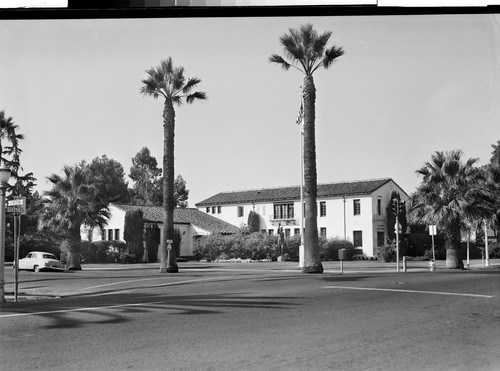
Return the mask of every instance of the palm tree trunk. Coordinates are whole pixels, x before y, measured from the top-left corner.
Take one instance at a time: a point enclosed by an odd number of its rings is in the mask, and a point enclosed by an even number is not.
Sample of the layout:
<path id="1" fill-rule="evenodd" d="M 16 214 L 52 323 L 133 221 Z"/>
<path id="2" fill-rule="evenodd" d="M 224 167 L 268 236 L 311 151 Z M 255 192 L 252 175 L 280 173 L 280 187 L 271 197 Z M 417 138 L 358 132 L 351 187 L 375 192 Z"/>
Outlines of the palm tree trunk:
<path id="1" fill-rule="evenodd" d="M 160 273 L 174 273 L 178 272 L 176 256 L 174 249 L 168 250 L 167 240 L 173 241 L 174 237 L 174 208 L 175 204 L 174 199 L 174 147 L 175 125 L 175 113 L 172 101 L 167 99 L 165 101 L 163 117 L 164 117 L 164 142 L 163 165 L 163 204 L 164 216 L 162 228 L 163 230 L 162 239 L 160 243 L 161 254 Z"/>
<path id="2" fill-rule="evenodd" d="M 305 76 L 303 84 L 304 118 L 304 188 L 305 218 L 304 225 L 305 229 L 304 234 L 304 265 L 302 269 L 302 273 L 323 273 L 323 268 L 320 258 L 320 254 L 317 221 L 317 180 L 316 157 L 315 132 L 315 105 L 316 91 L 313 78 L 312 76 Z"/>
<path id="3" fill-rule="evenodd" d="M 462 269 L 464 268 L 461 251 L 460 220 L 457 220 L 452 223 L 446 228 L 445 237 L 446 258 L 445 267 L 447 269 Z"/>
<path id="4" fill-rule="evenodd" d="M 68 246 L 67 256 L 66 261 L 66 265 L 65 270 L 82 270 L 81 263 L 81 258 L 80 254 L 81 242 L 80 227 L 78 226 L 69 230 L 69 233 L 67 238 Z"/>

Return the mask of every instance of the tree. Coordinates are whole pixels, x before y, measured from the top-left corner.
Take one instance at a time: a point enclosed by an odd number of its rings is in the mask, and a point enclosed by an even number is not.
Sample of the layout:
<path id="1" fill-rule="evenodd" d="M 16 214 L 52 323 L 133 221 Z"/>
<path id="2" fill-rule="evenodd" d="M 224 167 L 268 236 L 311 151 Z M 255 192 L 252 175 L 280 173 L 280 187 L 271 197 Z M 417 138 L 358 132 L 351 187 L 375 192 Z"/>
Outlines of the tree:
<path id="1" fill-rule="evenodd" d="M 493 166 L 500 166 L 500 140 L 498 140 L 496 145 L 492 145 L 493 150 L 491 159 L 490 160 L 490 164 Z"/>
<path id="2" fill-rule="evenodd" d="M 248 220 L 247 223 L 250 233 L 259 232 L 260 230 L 260 215 L 257 213 L 251 210 L 248 216 Z"/>
<path id="3" fill-rule="evenodd" d="M 63 169 L 63 177 L 56 174 L 49 175 L 48 179 L 52 184 L 52 189 L 45 192 L 46 199 L 44 212 L 40 215 L 39 222 L 39 229 L 50 229 L 58 233 L 62 237 L 64 247 L 68 251 L 66 270 L 81 270 L 80 255 L 81 236 L 80 231 L 82 225 L 92 227 L 98 227 L 103 228 L 109 216 L 109 212 L 107 208 L 103 208 L 101 202 L 95 202 L 97 191 L 96 187 L 91 183 L 88 168 L 79 166 L 69 166 L 65 165 Z"/>
<path id="4" fill-rule="evenodd" d="M 12 117 L 8 117 L 5 115 L 5 111 L 0 111 L 0 161 L 10 168 L 11 172 L 11 177 L 15 180 L 15 184 L 9 187 L 10 194 L 17 196 L 22 196 L 26 197 L 32 190 L 35 185 L 36 178 L 34 177 L 32 172 L 27 173 L 24 175 L 20 175 L 19 172 L 22 168 L 20 162 L 20 154 L 23 152 L 19 145 L 19 141 L 25 139 L 24 135 L 18 133 L 19 126 L 15 124 Z"/>
<path id="5" fill-rule="evenodd" d="M 187 208 L 188 207 L 188 203 L 189 191 L 186 187 L 186 183 L 182 176 L 179 174 L 176 178 L 174 182 L 174 193 L 175 207 L 183 208 Z"/>
<path id="6" fill-rule="evenodd" d="M 174 66 L 170 56 L 168 59 L 161 61 L 159 66 L 150 68 L 146 71 L 147 77 L 142 80 L 143 85 L 139 91 L 145 96 L 151 96 L 155 99 L 162 97 L 164 101 L 163 119 L 164 135 L 163 164 L 163 207 L 164 211 L 163 230 L 162 238 L 160 247 L 161 251 L 161 257 L 160 272 L 178 272 L 178 268 L 174 250 L 170 254 L 167 260 L 167 240 L 173 240 L 174 236 L 174 228 L 173 217 L 175 204 L 174 195 L 174 146 L 175 124 L 175 115 L 174 104 L 179 106 L 185 101 L 190 104 L 197 100 L 206 100 L 206 93 L 199 91 L 191 92 L 202 81 L 195 77 L 187 79 L 184 75 L 184 68 Z"/>
<path id="7" fill-rule="evenodd" d="M 105 208 L 111 203 L 128 202 L 128 184 L 125 180 L 125 174 L 122 166 L 119 162 L 104 155 L 94 158 L 88 166 L 90 181 L 95 185 L 97 192 L 97 197 Z"/>
<path id="8" fill-rule="evenodd" d="M 127 244 L 128 253 L 135 255 L 137 262 L 141 259 L 143 255 L 143 236 L 144 224 L 143 211 L 140 209 L 136 209 L 134 210 L 129 210 L 125 213 L 124 230 L 124 238 Z"/>
<path id="9" fill-rule="evenodd" d="M 289 33 L 281 36 L 280 41 L 283 47 L 285 58 L 274 53 L 269 59 L 270 62 L 278 64 L 286 71 L 291 67 L 305 74 L 302 86 L 302 96 L 304 115 L 304 151 L 303 155 L 304 163 L 304 200 L 305 204 L 304 265 L 301 272 L 308 273 L 323 273 L 323 267 L 321 263 L 317 223 L 317 206 L 316 202 L 317 194 L 316 146 L 315 141 L 315 110 L 316 90 L 313 77 L 313 73 L 320 68 L 328 69 L 336 59 L 344 54 L 343 48 L 335 46 L 325 48 L 332 34 L 328 31 L 319 36 L 311 24 L 306 24 L 297 29 L 289 28 Z"/>
<path id="10" fill-rule="evenodd" d="M 148 147 L 143 147 L 132 160 L 132 165 L 129 176 L 135 181 L 131 199 L 132 203 L 140 205 L 163 205 L 163 180 L 161 176 L 162 169 L 157 167 L 157 161 L 155 157 L 151 155 Z M 175 207 L 187 208 L 188 204 L 189 191 L 186 186 L 186 182 L 179 173 L 174 182 L 174 193 Z"/>
<path id="11" fill-rule="evenodd" d="M 163 180 L 161 176 L 162 169 L 157 166 L 158 164 L 156 158 L 150 154 L 150 150 L 146 147 L 143 147 L 132 159 L 132 164 L 129 176 L 134 182 L 134 195 L 133 199 L 135 203 L 149 206 L 156 205 L 161 205 L 163 196 L 162 184 Z"/>
<path id="12" fill-rule="evenodd" d="M 477 159 L 473 158 L 463 162 L 461 158 L 462 153 L 459 149 L 448 152 L 435 152 L 422 168 L 416 171 L 423 179 L 420 185 L 412 196 L 411 204 L 410 219 L 412 223 L 422 223 L 428 225 L 435 224 L 442 233 L 445 240 L 446 256 L 446 262 L 445 267 L 451 269 L 463 269 L 463 264 L 461 253 L 461 225 L 464 220 L 477 220 L 483 218 L 488 213 L 487 206 L 491 201 L 488 190 L 483 187 L 484 173 L 476 165 Z"/>

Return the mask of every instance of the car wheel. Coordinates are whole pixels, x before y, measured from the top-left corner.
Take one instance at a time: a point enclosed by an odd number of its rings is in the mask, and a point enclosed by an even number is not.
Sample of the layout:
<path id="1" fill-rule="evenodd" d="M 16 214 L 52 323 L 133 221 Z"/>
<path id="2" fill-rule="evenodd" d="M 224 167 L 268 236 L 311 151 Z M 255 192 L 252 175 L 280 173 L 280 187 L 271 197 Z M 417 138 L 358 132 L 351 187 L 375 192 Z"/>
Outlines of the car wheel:
<path id="1" fill-rule="evenodd" d="M 38 272 L 36 273 L 40 272 L 40 267 L 37 265 L 35 265 L 34 268 L 34 272 Z"/>

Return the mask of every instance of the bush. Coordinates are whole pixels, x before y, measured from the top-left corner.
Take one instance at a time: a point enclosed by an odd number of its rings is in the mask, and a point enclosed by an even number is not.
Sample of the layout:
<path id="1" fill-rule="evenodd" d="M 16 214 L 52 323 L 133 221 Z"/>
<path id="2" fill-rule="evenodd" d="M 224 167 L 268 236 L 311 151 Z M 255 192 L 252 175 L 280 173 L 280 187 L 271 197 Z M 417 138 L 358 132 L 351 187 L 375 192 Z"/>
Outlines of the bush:
<path id="1" fill-rule="evenodd" d="M 348 240 L 337 237 L 331 238 L 320 237 L 319 241 L 320 247 L 321 260 L 326 261 L 338 261 L 338 249 L 347 249 L 347 260 L 351 260 L 353 256 L 354 252 L 354 247 L 352 243 Z"/>
<path id="2" fill-rule="evenodd" d="M 379 246 L 377 249 L 376 257 L 377 255 L 377 260 L 383 262 L 395 262 L 396 260 L 396 245 L 395 241 L 388 238 L 386 238 L 386 242 L 383 246 Z"/>
<path id="3" fill-rule="evenodd" d="M 194 255 L 199 259 L 215 260 L 218 259 L 235 259 L 239 258 L 244 259 L 259 260 L 268 259 L 275 260 L 279 254 L 278 249 L 278 236 L 263 234 L 257 232 L 253 233 L 248 233 L 242 230 L 239 234 L 225 236 L 218 234 L 214 234 L 201 237 L 196 241 L 194 249 Z"/>
<path id="4" fill-rule="evenodd" d="M 82 258 L 85 263 L 101 263 L 105 262 L 110 249 L 112 245 L 110 241 L 97 241 L 86 245 L 81 254 Z"/>
<path id="5" fill-rule="evenodd" d="M 494 258 L 500 258 L 500 243 L 496 242 L 495 242 L 491 244 L 490 243 L 488 247 L 489 257 Z"/>
<path id="6" fill-rule="evenodd" d="M 123 264 L 128 263 L 135 263 L 136 261 L 136 256 L 133 254 L 129 254 L 123 253 L 119 255 L 119 262 Z"/>
<path id="7" fill-rule="evenodd" d="M 240 259 L 262 260 L 267 259 L 272 260 L 276 260 L 280 253 L 278 246 L 278 236 L 257 232 L 253 233 L 249 233 L 246 229 L 242 229 L 238 234 L 227 236 L 213 234 L 199 238 L 195 244 L 194 253 L 197 259 L 205 259 L 209 260 L 224 259 Z M 353 256 L 354 247 L 350 241 L 338 238 L 320 238 L 320 251 L 322 260 L 338 260 L 338 250 L 342 248 L 347 249 L 349 258 Z M 291 261 L 299 261 L 299 248 L 301 241 L 300 234 L 284 239 L 283 254 L 287 254 Z"/>

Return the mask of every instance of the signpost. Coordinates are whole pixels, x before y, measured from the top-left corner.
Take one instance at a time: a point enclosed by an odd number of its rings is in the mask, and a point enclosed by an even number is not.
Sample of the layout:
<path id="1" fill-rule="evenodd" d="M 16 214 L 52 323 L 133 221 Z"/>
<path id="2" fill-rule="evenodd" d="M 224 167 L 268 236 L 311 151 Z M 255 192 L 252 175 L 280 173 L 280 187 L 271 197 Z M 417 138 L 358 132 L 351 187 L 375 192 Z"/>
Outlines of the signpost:
<path id="1" fill-rule="evenodd" d="M 436 225 L 429 225 L 429 234 L 431 235 L 432 239 L 432 252 L 433 256 L 432 263 L 430 266 L 431 270 L 435 270 L 435 252 L 434 237 L 437 233 L 437 230 Z"/>
<path id="2" fill-rule="evenodd" d="M 15 268 L 15 276 L 14 283 L 15 281 L 14 299 L 16 303 L 18 300 L 18 289 L 19 281 L 18 276 L 19 268 L 18 270 L 19 260 L 20 240 L 21 220 L 21 216 L 26 214 L 26 197 L 20 197 L 15 199 L 7 201 L 6 212 L 13 214 L 14 224 L 14 246 Z"/>

